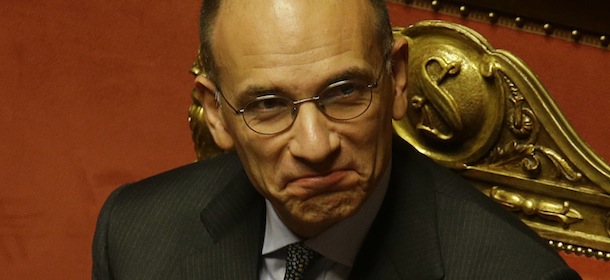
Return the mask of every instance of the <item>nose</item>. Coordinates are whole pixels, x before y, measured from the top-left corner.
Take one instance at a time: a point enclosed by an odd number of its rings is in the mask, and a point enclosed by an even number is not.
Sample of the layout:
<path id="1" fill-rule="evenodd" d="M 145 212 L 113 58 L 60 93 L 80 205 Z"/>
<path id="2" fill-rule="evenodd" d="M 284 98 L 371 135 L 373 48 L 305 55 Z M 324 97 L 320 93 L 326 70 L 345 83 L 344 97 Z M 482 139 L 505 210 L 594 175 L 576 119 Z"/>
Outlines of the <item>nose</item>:
<path id="1" fill-rule="evenodd" d="M 308 102 L 301 105 L 297 116 L 290 130 L 291 137 L 288 149 L 293 157 L 312 163 L 324 162 L 337 153 L 340 145 L 340 138 L 338 134 L 330 128 L 331 121 L 319 111 L 314 102 Z"/>

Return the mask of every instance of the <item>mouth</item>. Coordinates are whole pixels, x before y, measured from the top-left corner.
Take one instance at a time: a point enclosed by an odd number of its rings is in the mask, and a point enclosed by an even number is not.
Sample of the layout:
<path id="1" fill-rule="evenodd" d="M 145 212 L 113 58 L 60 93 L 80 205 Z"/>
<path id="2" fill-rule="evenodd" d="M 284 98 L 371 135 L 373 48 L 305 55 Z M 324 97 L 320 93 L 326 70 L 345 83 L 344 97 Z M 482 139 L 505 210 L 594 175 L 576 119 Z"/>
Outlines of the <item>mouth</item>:
<path id="1" fill-rule="evenodd" d="M 304 198 L 308 198 L 319 194 L 343 191 L 353 186 L 353 180 L 350 180 L 350 171 L 346 170 L 340 170 L 336 171 L 333 171 L 329 173 L 321 175 L 309 175 L 296 178 L 297 179 L 290 180 L 286 186 L 286 191 L 293 196 Z"/>

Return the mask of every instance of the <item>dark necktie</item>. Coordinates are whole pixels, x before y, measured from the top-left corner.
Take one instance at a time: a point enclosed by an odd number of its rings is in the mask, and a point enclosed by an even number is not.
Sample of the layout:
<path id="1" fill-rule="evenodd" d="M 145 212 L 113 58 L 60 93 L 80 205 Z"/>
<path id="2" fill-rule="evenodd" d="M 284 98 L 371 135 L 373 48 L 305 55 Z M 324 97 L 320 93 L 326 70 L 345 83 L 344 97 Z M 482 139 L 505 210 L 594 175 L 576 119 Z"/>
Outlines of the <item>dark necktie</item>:
<path id="1" fill-rule="evenodd" d="M 297 242 L 287 246 L 288 253 L 286 261 L 286 270 L 284 280 L 302 280 L 305 272 L 308 266 L 314 262 L 314 260 L 320 256 L 320 254 L 307 247 L 303 242 Z"/>

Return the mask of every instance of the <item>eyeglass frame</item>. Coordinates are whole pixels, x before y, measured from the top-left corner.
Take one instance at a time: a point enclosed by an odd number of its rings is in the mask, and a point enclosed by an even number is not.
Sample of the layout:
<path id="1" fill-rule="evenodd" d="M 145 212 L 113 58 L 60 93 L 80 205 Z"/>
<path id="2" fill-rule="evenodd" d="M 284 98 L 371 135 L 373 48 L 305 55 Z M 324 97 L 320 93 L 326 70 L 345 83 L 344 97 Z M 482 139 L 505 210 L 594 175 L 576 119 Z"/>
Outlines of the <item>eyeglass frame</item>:
<path id="1" fill-rule="evenodd" d="M 236 109 L 219 89 L 216 89 L 215 94 L 217 103 L 221 105 L 219 95 L 224 99 L 227 104 L 237 115 L 241 115 L 243 120 L 247 127 L 256 133 L 264 135 L 274 135 L 279 134 L 289 129 L 294 123 L 297 117 L 300 105 L 307 102 L 320 100 L 320 94 L 326 91 L 332 84 L 331 84 L 315 95 L 313 96 L 295 100 L 285 96 L 276 96 L 292 101 L 292 110 L 294 114 L 290 123 L 287 127 L 276 132 L 266 133 L 255 130 L 246 120 L 244 115 L 246 107 L 257 100 L 260 96 L 249 101 L 240 109 Z M 374 82 L 366 85 L 366 87 L 370 93 L 370 98 L 367 106 L 362 112 L 352 117 L 343 119 L 330 116 L 325 111 L 320 108 L 320 104 L 316 102 L 316 108 L 326 117 L 332 120 L 341 121 L 345 121 L 354 119 L 365 113 L 369 108 L 372 102 L 373 94 L 373 90 L 379 86 L 379 81 L 383 75 L 385 67 L 382 66 Z M 382 64 L 386 66 L 386 63 Z"/>

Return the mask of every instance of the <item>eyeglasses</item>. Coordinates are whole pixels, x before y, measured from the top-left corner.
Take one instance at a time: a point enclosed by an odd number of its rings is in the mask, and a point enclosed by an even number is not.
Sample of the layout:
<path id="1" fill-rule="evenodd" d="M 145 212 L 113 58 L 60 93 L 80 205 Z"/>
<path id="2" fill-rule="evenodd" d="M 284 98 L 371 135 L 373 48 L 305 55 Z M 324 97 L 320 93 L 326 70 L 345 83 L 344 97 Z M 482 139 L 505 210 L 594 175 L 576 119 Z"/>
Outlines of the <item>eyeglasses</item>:
<path id="1" fill-rule="evenodd" d="M 218 91 L 215 93 L 221 96 L 236 114 L 241 114 L 246 125 L 254 131 L 260 134 L 271 135 L 280 133 L 291 127 L 297 117 L 299 106 L 306 102 L 314 102 L 319 110 L 329 119 L 342 121 L 349 120 L 356 118 L 363 114 L 370 106 L 372 99 L 372 90 L 378 86 L 378 82 L 383 72 L 383 68 L 373 84 L 369 84 L 357 79 L 348 79 L 339 81 L 331 84 L 315 96 L 297 100 L 292 99 L 281 95 L 271 94 L 259 96 L 249 102 L 242 108 L 238 110 L 229 102 L 222 92 Z"/>

